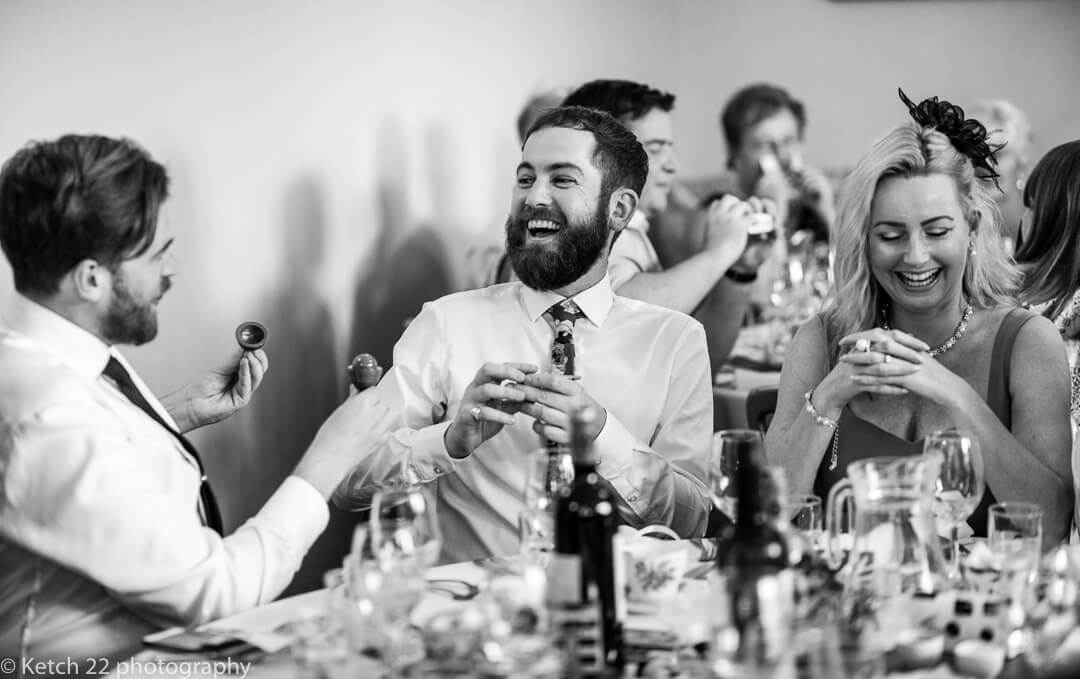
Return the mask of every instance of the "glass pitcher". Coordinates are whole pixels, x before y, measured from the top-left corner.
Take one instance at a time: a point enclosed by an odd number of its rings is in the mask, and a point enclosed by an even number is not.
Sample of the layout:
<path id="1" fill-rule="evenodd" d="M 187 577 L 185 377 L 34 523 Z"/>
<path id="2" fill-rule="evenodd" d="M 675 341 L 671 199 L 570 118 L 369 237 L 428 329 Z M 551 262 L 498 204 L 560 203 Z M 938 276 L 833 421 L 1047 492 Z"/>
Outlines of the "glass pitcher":
<path id="1" fill-rule="evenodd" d="M 928 664 L 936 662 L 944 648 L 943 625 L 952 605 L 948 599 L 948 570 L 936 531 L 933 510 L 934 486 L 943 462 L 940 453 L 919 456 L 870 458 L 854 462 L 847 467 L 847 478 L 835 485 L 829 493 L 826 515 L 826 554 L 831 569 L 838 570 L 844 587 L 842 615 L 862 648 L 886 652 L 906 645 L 926 655 Z M 840 531 L 842 519 L 847 530 Z"/>

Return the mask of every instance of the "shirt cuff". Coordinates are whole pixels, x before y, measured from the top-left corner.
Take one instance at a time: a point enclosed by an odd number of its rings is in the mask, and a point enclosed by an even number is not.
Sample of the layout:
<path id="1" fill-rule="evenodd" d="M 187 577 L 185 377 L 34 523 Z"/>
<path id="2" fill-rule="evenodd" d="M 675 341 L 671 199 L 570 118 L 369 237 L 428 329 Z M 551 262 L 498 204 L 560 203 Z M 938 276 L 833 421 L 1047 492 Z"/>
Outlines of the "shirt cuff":
<path id="1" fill-rule="evenodd" d="M 630 506 L 639 515 L 643 515 L 647 507 L 641 489 L 632 485 L 630 471 L 635 449 L 640 448 L 633 434 L 620 422 L 609 411 L 603 428 L 594 441 L 594 446 L 599 460 L 597 471 Z"/>
<path id="2" fill-rule="evenodd" d="M 417 430 L 412 436 L 411 443 L 410 469 L 420 483 L 425 483 L 448 473 L 454 468 L 455 460 L 448 453 L 445 443 L 445 434 L 452 422 L 443 422 Z"/>
<path id="3" fill-rule="evenodd" d="M 290 538 L 289 542 L 300 550 L 302 556 L 325 529 L 329 520 L 329 510 L 326 500 L 308 481 L 296 476 L 288 476 L 254 518 L 261 522 L 267 522 L 275 526 Z"/>

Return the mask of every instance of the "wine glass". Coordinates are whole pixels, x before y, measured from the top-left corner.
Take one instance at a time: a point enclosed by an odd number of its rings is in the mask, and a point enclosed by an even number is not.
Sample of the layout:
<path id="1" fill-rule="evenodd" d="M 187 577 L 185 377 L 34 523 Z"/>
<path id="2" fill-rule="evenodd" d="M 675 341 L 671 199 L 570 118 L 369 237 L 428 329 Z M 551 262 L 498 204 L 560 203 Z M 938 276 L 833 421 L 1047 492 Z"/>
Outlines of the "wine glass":
<path id="1" fill-rule="evenodd" d="M 370 519 L 370 538 L 372 551 L 384 570 L 403 565 L 411 565 L 413 561 L 421 570 L 434 565 L 438 559 L 441 547 L 441 534 L 432 502 L 422 490 L 416 487 L 379 491 L 373 498 Z"/>
<path id="2" fill-rule="evenodd" d="M 521 553 L 529 563 L 542 564 L 546 561 L 546 556 L 554 547 L 554 503 L 557 496 L 572 483 L 574 475 L 572 457 L 564 450 L 544 448 L 531 450 L 527 455 L 525 481 L 524 506 L 519 516 L 519 533 Z"/>
<path id="3" fill-rule="evenodd" d="M 954 429 L 937 430 L 925 438 L 923 449 L 924 455 L 941 455 L 941 471 L 935 482 L 935 492 L 933 511 L 936 517 L 949 523 L 951 557 L 950 580 L 960 577 L 959 562 L 959 526 L 977 507 L 985 491 L 985 476 L 983 459 L 973 437 Z"/>

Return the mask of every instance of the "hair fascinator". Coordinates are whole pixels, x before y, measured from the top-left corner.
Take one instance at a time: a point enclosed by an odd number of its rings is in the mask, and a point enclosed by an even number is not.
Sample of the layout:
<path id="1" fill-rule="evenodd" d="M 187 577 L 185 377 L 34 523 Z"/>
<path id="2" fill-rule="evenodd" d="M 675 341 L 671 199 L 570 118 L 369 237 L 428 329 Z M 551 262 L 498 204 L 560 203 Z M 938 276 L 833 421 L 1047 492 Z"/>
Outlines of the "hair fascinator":
<path id="1" fill-rule="evenodd" d="M 948 137 L 954 147 L 961 153 L 970 159 L 979 176 L 984 179 L 996 180 L 999 176 L 995 169 L 997 162 L 995 155 L 1005 144 L 991 145 L 988 141 L 988 132 L 982 123 L 975 119 L 965 118 L 963 108 L 933 96 L 916 104 L 898 88 L 900 98 L 908 108 L 910 115 L 920 126 L 934 128 Z"/>

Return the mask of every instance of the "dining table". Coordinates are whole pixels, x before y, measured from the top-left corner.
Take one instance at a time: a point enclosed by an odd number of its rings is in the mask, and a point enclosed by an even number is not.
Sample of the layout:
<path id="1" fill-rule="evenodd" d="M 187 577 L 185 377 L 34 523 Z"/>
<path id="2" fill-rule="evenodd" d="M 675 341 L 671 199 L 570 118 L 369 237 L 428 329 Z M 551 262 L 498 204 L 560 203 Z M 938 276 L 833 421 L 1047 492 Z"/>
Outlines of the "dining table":
<path id="1" fill-rule="evenodd" d="M 117 662 L 108 676 L 118 679 L 130 677 L 139 678 L 182 677 L 186 679 L 222 679 L 228 677 L 247 679 L 342 679 L 346 677 L 369 677 L 380 679 L 393 676 L 378 659 L 351 653 L 347 665 L 341 665 L 338 673 L 314 671 L 297 658 L 294 625 L 299 620 L 316 620 L 330 609 L 330 592 L 324 588 L 278 600 L 201 626 L 199 631 L 214 631 L 246 641 L 244 650 L 226 653 L 185 653 L 149 647 L 131 658 Z M 707 579 L 714 570 L 708 540 L 679 540 L 676 548 L 687 552 L 686 568 L 678 589 L 678 598 L 661 605 L 651 602 L 630 603 L 625 635 L 628 644 L 638 648 L 636 667 L 644 667 L 644 652 L 701 642 L 695 636 L 707 635 L 705 616 L 710 605 Z M 465 608 L 497 575 L 521 570 L 523 556 L 491 558 L 433 567 L 426 572 L 427 588 L 409 617 L 412 625 L 420 627 L 437 615 Z M 1040 679 L 1060 679 L 1080 677 L 1080 628 L 1075 628 L 1064 643 L 1054 664 L 1036 674 L 1022 656 L 1007 661 L 997 679 L 1036 677 Z M 957 673 L 945 662 L 932 669 L 889 673 L 888 679 L 954 679 L 970 675 Z M 668 672 L 657 676 L 678 677 L 709 676 L 692 672 L 681 674 Z"/>

